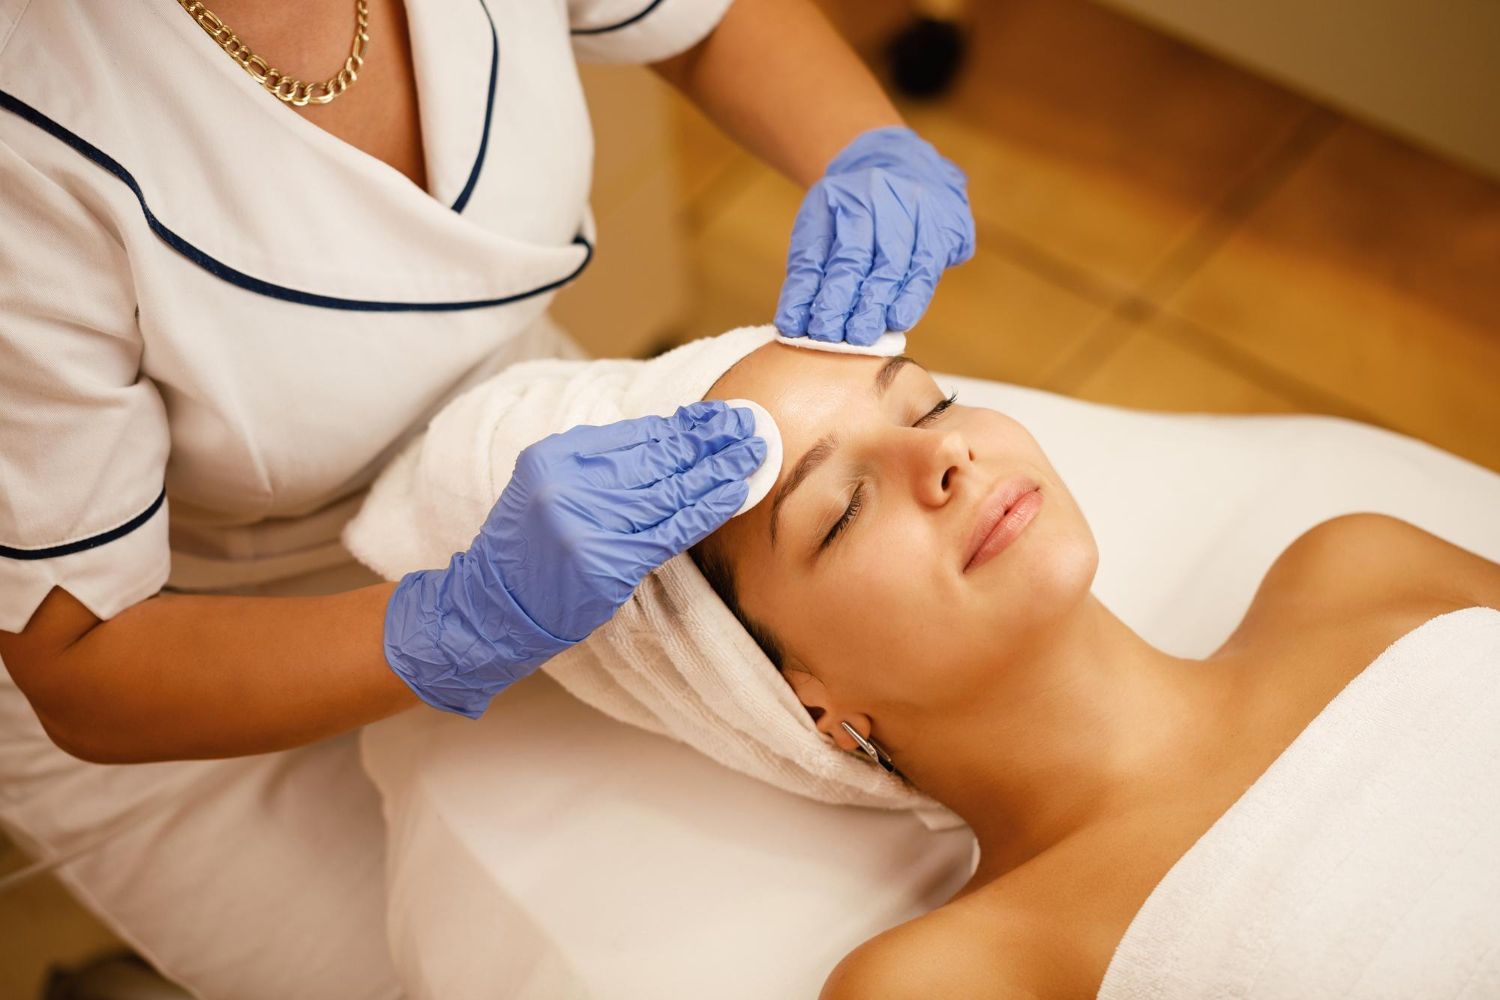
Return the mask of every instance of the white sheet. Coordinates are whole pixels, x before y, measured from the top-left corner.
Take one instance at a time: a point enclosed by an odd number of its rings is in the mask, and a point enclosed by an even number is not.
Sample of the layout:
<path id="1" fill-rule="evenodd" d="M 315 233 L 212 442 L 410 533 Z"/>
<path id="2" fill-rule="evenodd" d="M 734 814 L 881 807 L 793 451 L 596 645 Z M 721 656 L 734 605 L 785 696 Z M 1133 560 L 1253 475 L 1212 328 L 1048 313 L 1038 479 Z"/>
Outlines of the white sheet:
<path id="1" fill-rule="evenodd" d="M 653 998 L 704 995 L 720 1000 L 811 997 L 843 954 L 875 933 L 943 902 L 967 877 L 971 843 L 964 832 L 928 832 L 912 817 L 817 805 L 725 770 L 687 749 L 598 716 L 540 678 L 510 691 L 478 722 L 414 711 L 367 729 L 363 747 L 367 769 L 382 790 L 391 829 L 388 860 L 389 930 L 396 966 L 412 998 L 527 997 Z M 1126 411 L 1002 384 L 950 378 L 962 401 L 1004 409 L 1029 427 L 1079 500 L 1100 543 L 1097 595 L 1146 639 L 1179 656 L 1204 655 L 1236 625 L 1270 562 L 1302 531 L 1331 516 L 1365 509 L 1394 514 L 1491 559 L 1500 559 L 1500 476 L 1411 439 L 1334 418 L 1174 416 Z"/>
<path id="2" fill-rule="evenodd" d="M 1500 995 L 1500 781 L 1500 610 L 1473 607 L 1437 616 L 1397 640 L 1350 682 L 1156 886 L 1125 933 L 1100 987 L 1099 1000 L 1168 1000 L 1181 997 L 1250 997 L 1259 1000 L 1395 1000 L 1400 997 L 1472 1000 Z"/>

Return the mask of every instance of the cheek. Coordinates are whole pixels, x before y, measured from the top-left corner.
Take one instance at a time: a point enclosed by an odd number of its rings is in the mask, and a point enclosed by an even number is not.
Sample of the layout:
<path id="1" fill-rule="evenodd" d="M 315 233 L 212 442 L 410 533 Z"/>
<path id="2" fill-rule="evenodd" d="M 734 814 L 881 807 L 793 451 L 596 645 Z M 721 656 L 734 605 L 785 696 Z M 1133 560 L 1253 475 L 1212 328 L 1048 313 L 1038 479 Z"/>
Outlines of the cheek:
<path id="1" fill-rule="evenodd" d="M 914 704 L 951 681 L 951 673 L 983 658 L 983 637 L 955 585 L 955 575 L 936 557 L 926 524 L 882 524 L 862 538 L 849 537 L 838 559 L 817 574 L 817 579 L 795 604 L 786 601 L 780 612 L 788 623 L 786 643 L 836 694 L 867 707 Z"/>
<path id="2" fill-rule="evenodd" d="M 1090 593 L 1098 565 L 1098 549 L 1087 523 L 1066 493 L 1055 493 L 1022 538 L 1010 549 L 980 571 L 993 571 L 977 584 L 970 596 L 982 620 L 992 659 L 1010 663 L 1025 659 L 1029 651 L 1044 646 Z"/>

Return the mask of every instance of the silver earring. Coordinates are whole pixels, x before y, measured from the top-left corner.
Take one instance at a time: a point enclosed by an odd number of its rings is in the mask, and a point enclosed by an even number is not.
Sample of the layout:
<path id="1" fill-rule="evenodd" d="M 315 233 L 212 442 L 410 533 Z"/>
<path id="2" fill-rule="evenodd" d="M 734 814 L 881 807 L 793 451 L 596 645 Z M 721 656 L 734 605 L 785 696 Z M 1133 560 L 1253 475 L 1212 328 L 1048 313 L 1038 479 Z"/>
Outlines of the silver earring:
<path id="1" fill-rule="evenodd" d="M 862 736 L 847 722 L 841 722 L 842 727 L 849 735 L 872 760 L 887 772 L 894 773 L 895 769 L 892 761 L 888 754 L 875 742 Z"/>

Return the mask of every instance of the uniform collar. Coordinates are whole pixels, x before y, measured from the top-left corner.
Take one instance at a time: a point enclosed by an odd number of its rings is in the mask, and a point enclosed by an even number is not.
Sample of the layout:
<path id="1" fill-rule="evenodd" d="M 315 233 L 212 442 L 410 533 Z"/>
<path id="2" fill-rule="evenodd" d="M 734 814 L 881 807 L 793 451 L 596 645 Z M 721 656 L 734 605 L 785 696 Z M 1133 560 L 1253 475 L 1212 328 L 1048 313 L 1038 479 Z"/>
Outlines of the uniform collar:
<path id="1" fill-rule="evenodd" d="M 444 4 L 442 17 L 409 15 L 432 194 L 422 190 L 390 166 L 342 142 L 269 98 L 172 0 L 158 0 L 147 5 L 89 3 L 84 18 L 68 2 L 33 5 L 25 16 L 59 21 L 13 37 L 0 70 L 0 91 L 7 95 L 6 108 L 46 130 L 131 188 L 158 239 L 219 277 L 261 294 L 316 306 L 370 310 L 445 310 L 501 304 L 554 288 L 582 269 L 591 251 L 583 204 L 578 218 L 540 241 L 508 237 L 455 211 L 484 179 L 482 166 L 495 90 L 503 79 L 496 31 L 482 0 Z"/>

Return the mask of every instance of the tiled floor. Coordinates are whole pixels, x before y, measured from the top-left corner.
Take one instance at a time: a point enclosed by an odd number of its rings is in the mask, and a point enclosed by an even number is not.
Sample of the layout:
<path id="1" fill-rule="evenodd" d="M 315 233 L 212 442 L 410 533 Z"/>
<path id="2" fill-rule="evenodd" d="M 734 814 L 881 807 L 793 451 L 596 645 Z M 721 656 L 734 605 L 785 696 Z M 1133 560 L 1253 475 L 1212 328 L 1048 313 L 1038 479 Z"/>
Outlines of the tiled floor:
<path id="1" fill-rule="evenodd" d="M 0 895 L 0 998 L 26 1000 L 38 996 L 49 965 L 74 963 L 102 952 L 123 948 L 118 939 L 72 900 L 54 878 L 44 875 L 28 880 Z M 30 861 L 0 833 L 0 879 L 25 867 Z"/>
<path id="2" fill-rule="evenodd" d="M 968 172 L 981 249 L 973 262 L 948 273 L 910 348 L 921 360 L 941 369 L 1035 385 L 1099 401 L 1159 410 L 1330 413 L 1388 426 L 1500 471 L 1500 186 L 1083 0 L 988 0 L 974 4 L 969 65 L 952 94 L 936 104 L 903 107 L 911 123 Z M 781 280 L 787 236 L 800 191 L 738 151 L 684 104 L 678 112 L 697 301 L 688 336 L 770 319 Z M 822 0 L 833 18 L 869 54 L 899 21 L 903 5 L 886 0 Z"/>

